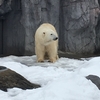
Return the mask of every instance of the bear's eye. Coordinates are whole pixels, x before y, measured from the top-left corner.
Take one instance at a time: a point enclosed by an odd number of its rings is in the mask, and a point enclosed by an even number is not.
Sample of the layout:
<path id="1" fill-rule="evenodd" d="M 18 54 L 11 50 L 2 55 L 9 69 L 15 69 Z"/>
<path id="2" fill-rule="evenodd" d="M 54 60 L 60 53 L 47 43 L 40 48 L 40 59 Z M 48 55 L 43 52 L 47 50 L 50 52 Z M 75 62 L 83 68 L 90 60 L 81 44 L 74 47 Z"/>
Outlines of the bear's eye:
<path id="1" fill-rule="evenodd" d="M 51 35 L 53 35 L 52 33 Z"/>
<path id="2" fill-rule="evenodd" d="M 42 33 L 45 34 L 45 32 Z"/>

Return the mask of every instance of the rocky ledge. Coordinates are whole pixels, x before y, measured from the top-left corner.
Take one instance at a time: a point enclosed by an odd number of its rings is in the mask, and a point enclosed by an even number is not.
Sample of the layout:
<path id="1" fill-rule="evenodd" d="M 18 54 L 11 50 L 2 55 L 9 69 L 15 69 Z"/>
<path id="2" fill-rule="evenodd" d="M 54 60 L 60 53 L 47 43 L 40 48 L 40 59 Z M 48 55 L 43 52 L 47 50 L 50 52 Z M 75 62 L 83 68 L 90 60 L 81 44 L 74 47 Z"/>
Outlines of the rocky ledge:
<path id="1" fill-rule="evenodd" d="M 37 84 L 35 84 L 30 82 L 22 76 L 15 72 L 11 70 L 6 68 L 7 67 L 0 66 L 0 89 L 4 91 L 7 91 L 8 88 L 12 88 L 17 87 L 25 90 L 28 89 L 38 88 L 41 86 Z"/>

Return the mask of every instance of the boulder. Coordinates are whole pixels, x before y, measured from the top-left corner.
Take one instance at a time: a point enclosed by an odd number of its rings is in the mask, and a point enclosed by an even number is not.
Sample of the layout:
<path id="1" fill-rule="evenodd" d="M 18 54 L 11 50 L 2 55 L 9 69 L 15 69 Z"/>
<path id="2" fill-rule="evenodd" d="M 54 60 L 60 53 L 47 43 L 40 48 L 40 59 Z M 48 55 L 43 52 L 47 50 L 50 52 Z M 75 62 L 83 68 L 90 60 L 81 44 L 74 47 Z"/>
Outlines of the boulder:
<path id="1" fill-rule="evenodd" d="M 37 84 L 35 84 L 30 82 L 22 76 L 14 71 L 11 70 L 6 68 L 7 67 L 0 66 L 0 89 L 4 91 L 7 91 L 8 88 L 14 88 L 15 87 L 20 88 L 25 90 L 28 89 L 38 88 L 41 86 Z"/>
<path id="2" fill-rule="evenodd" d="M 100 91 L 100 77 L 99 77 L 95 75 L 89 75 L 86 77 L 89 81 L 90 79 L 98 88 Z"/>

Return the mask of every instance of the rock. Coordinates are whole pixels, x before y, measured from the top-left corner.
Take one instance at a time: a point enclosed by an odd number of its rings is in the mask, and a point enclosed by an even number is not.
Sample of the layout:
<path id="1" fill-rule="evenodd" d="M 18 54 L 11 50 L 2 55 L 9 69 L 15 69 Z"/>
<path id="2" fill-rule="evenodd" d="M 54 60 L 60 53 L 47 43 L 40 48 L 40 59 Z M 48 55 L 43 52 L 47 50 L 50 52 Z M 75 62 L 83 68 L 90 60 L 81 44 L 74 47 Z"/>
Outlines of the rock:
<path id="1" fill-rule="evenodd" d="M 66 52 L 76 54 L 82 55 L 86 54 L 87 55 L 91 55 L 95 53 L 100 53 L 100 37 L 99 32 L 100 34 L 100 27 L 99 29 L 100 23 L 100 8 L 99 10 L 100 1 L 98 0 L 1 0 L 0 5 L 0 14 L 1 18 L 0 23 L 0 40 L 3 42 L 0 42 L 0 54 L 7 55 L 13 54 L 16 55 L 31 55 L 35 53 L 34 36 L 36 30 L 39 26 L 41 24 L 45 22 L 48 22 L 54 25 L 59 35 L 59 50 L 66 53 Z"/>
<path id="2" fill-rule="evenodd" d="M 3 0 L 3 2 L 0 7 L 4 13 L 0 12 L 1 16 L 3 16 L 3 18 L 1 18 L 0 23 L 0 42 L 1 40 L 0 45 L 0 54 L 8 55 L 10 54 L 14 55 L 12 54 L 17 55 L 24 55 L 25 47 L 25 29 L 21 22 L 22 13 L 21 8 L 21 0 Z M 3 9 L 2 7 L 3 5 Z M 11 11 L 10 9 L 11 7 Z"/>
<path id="3" fill-rule="evenodd" d="M 60 50 L 68 52 L 71 52 L 77 54 L 77 53 L 80 54 L 91 54 L 95 51 L 96 35 L 95 29 L 98 19 L 98 15 L 96 11 L 99 7 L 98 2 L 97 0 L 62 0 L 61 4 L 62 10 L 61 14 L 63 19 L 61 22 L 62 30 L 60 33 L 60 37 L 63 37 L 61 38 L 60 39 Z M 62 33 L 64 34 L 61 34 Z"/>
<path id="4" fill-rule="evenodd" d="M 96 54 L 100 54 L 100 14 L 99 17 L 95 30 L 96 28 L 96 47 L 95 50 L 96 48 L 95 52 Z"/>
<path id="5" fill-rule="evenodd" d="M 7 69 L 6 67 L 2 66 L 0 66 L 0 71 Z"/>
<path id="6" fill-rule="evenodd" d="M 36 30 L 39 26 L 41 24 L 45 22 L 48 22 L 54 25 L 56 28 L 59 34 L 59 14 L 60 0 L 45 0 L 47 1 L 43 0 L 22 0 L 22 13 L 23 11 L 21 20 L 23 27 L 24 25 L 25 31 L 25 42 L 26 40 L 25 45 L 25 53 L 26 55 L 33 54 L 34 54 L 35 47 L 34 44 L 34 35 Z"/>
<path id="7" fill-rule="evenodd" d="M 30 82 L 22 76 L 15 72 L 9 69 L 5 69 L 5 67 L 0 66 L 0 69 L 4 69 L 3 68 L 6 70 L 0 70 L 0 89 L 4 91 L 7 91 L 8 88 L 12 88 L 15 87 L 20 88 L 26 90 L 24 89 L 29 89 L 38 88 L 41 86 L 37 84 L 34 84 Z"/>
<path id="8" fill-rule="evenodd" d="M 86 77 L 89 81 L 90 79 L 98 88 L 100 91 L 100 77 L 99 77 L 95 75 L 89 75 Z"/>
<path id="9" fill-rule="evenodd" d="M 5 14 L 9 13 L 12 9 L 11 8 L 11 0 L 0 0 L 0 19 L 5 19 Z"/>

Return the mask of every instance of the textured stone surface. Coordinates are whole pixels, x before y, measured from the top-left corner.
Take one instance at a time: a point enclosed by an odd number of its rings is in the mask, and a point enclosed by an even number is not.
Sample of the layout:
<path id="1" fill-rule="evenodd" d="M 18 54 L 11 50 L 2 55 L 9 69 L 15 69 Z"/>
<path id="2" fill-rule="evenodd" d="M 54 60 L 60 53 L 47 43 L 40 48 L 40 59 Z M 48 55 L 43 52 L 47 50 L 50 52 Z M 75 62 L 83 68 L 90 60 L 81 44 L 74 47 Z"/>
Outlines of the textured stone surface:
<path id="1" fill-rule="evenodd" d="M 0 67 L 0 89 L 4 91 L 7 91 L 8 88 L 12 88 L 17 87 L 23 89 L 31 89 L 40 87 L 40 85 L 35 84 L 31 83 L 22 76 L 15 72 L 9 69 L 5 69 L 5 67 L 1 66 Z"/>
<path id="2" fill-rule="evenodd" d="M 86 77 L 89 81 L 90 79 L 98 88 L 100 91 L 100 77 L 99 77 L 95 75 L 89 75 Z"/>
<path id="3" fill-rule="evenodd" d="M 23 55 L 24 54 L 25 42 L 25 30 L 23 26 L 20 21 L 21 19 L 22 13 L 21 8 L 21 4 L 20 0 L 4 0 L 1 6 L 0 5 L 0 10 L 4 9 L 3 10 L 3 14 L 0 12 L 1 15 L 0 16 L 1 17 L 0 22 L 0 30 L 1 28 L 0 37 L 1 35 L 0 40 L 0 42 L 2 42 L 0 46 L 1 52 L 2 53 L 6 55 L 11 54 L 19 55 Z"/>
<path id="4" fill-rule="evenodd" d="M 100 55 L 100 15 L 99 13 L 98 21 L 95 29 L 96 31 L 96 49 L 95 53 L 99 53 Z M 100 6 L 100 0 L 98 0 L 99 4 Z M 99 10 L 99 12 L 100 12 L 100 11 Z"/>
<path id="5" fill-rule="evenodd" d="M 10 12 L 11 10 L 11 0 L 0 0 L 0 19 L 2 19 L 6 13 Z"/>
<path id="6" fill-rule="evenodd" d="M 54 25 L 56 28 L 59 35 L 59 50 L 64 52 L 68 52 L 76 54 L 91 54 L 96 53 L 100 53 L 100 37 L 99 32 L 100 34 L 100 27 L 99 29 L 100 23 L 100 13 L 98 0 L 5 0 L 1 0 L 0 3 L 0 29 L 2 30 L 0 33 L 0 37 L 4 37 L 2 38 L 4 39 L 0 38 L 3 42 L 1 43 L 0 48 L 3 48 L 0 52 L 4 54 L 26 55 L 30 55 L 34 54 L 34 49 L 35 45 L 34 44 L 34 35 L 36 30 L 39 26 L 41 24 L 44 22 L 48 22 Z"/>
<path id="7" fill-rule="evenodd" d="M 25 39 L 25 54 L 30 54 L 32 51 L 34 54 L 34 35 L 36 30 L 39 26 L 41 24 L 45 22 L 48 22 L 52 24 L 59 30 L 59 0 L 45 0 L 47 1 L 43 0 L 22 0 L 22 12 L 23 12 L 21 21 L 25 29 L 26 34 Z"/>
<path id="8" fill-rule="evenodd" d="M 63 19 L 62 23 L 63 27 L 62 26 L 62 31 L 64 39 L 60 38 L 61 39 L 60 44 L 60 49 L 64 48 L 64 51 L 76 53 L 93 53 L 95 50 L 95 42 L 96 36 L 95 27 L 97 23 L 98 15 L 96 11 L 96 8 L 97 10 L 99 6 L 97 0 L 72 0 L 74 1 L 70 0 L 63 0 L 62 3 L 62 15 Z M 61 43 L 65 44 L 63 46 L 65 47 L 62 47 Z M 62 34 L 60 34 L 61 35 L 62 37 Z M 63 41 L 64 40 L 66 41 Z"/>

